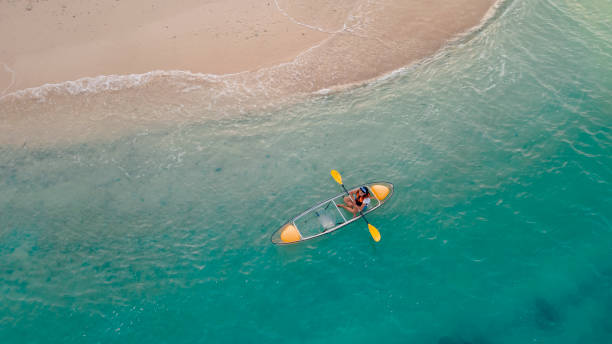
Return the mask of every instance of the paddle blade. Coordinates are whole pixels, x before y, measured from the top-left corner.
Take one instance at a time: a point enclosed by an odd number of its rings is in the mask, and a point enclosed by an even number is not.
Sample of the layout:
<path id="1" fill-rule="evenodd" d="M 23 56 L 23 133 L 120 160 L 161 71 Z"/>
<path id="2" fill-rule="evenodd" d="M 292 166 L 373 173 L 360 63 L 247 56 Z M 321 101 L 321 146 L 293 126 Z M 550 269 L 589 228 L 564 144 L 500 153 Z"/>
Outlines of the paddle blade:
<path id="1" fill-rule="evenodd" d="M 376 228 L 372 225 L 368 223 L 368 227 L 371 235 L 373 239 L 375 242 L 379 242 L 381 238 L 381 236 L 377 228 Z"/>
<path id="2" fill-rule="evenodd" d="M 342 178 L 339 172 L 335 170 L 331 170 L 331 174 L 334 179 L 337 183 L 342 185 Z"/>

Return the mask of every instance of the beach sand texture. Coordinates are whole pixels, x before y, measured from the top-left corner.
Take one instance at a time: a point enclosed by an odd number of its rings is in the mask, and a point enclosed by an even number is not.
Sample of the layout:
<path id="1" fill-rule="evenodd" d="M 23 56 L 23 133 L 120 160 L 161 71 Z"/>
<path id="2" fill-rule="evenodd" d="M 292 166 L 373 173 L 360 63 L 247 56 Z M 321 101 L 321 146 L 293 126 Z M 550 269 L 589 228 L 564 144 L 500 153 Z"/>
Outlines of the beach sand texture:
<path id="1" fill-rule="evenodd" d="M 491 0 L 420 1 L 410 0 L 341 0 L 337 1 L 307 0 L 236 0 L 214 1 L 185 0 L 172 2 L 157 0 L 109 1 L 105 2 L 6 0 L 0 2 L 0 100 L 0 143 L 53 142 L 58 135 L 76 140 L 111 132 L 118 133 L 116 125 L 145 127 L 150 124 L 180 120 L 199 118 L 251 111 L 293 96 L 366 81 L 388 73 L 432 54 L 454 37 L 479 24 L 495 2 Z M 126 104 L 142 103 L 148 115 L 126 115 L 108 108 L 108 103 Z M 187 109 L 178 115 L 159 113 L 160 105 L 179 102 Z M 95 121 L 82 116 L 94 113 Z M 53 121 L 45 120 L 42 116 L 51 116 Z M 208 109 L 205 114 L 198 109 Z"/>

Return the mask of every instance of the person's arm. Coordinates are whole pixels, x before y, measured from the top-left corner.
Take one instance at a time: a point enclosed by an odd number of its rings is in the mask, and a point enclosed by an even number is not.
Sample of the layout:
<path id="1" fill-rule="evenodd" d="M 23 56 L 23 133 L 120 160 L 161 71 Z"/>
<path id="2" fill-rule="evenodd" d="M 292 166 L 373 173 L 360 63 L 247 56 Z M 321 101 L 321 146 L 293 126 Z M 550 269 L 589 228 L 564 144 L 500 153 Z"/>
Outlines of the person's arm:
<path id="1" fill-rule="evenodd" d="M 369 206 L 370 202 L 370 198 L 368 197 L 364 199 L 361 206 L 358 206 L 359 211 L 363 211 L 363 209 L 367 206 Z"/>

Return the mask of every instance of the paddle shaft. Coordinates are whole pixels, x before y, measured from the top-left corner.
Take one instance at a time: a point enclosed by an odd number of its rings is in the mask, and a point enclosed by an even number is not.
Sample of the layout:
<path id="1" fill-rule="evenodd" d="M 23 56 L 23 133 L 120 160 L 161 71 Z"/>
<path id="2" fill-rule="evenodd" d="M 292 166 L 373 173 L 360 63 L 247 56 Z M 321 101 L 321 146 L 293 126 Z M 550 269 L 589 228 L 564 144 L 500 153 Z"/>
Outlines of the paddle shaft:
<path id="1" fill-rule="evenodd" d="M 369 222 L 365 217 L 365 216 L 361 210 L 359 210 L 359 212 L 361 216 L 364 220 L 368 226 L 369 231 L 372 237 L 376 242 L 380 241 L 381 235 L 380 237 L 380 232 L 372 225 Z M 345 187 L 342 181 L 342 178 L 339 172 L 335 170 L 331 170 L 331 174 L 335 181 L 340 185 L 341 185 L 348 197 L 350 197 L 350 195 L 348 191 Z"/>

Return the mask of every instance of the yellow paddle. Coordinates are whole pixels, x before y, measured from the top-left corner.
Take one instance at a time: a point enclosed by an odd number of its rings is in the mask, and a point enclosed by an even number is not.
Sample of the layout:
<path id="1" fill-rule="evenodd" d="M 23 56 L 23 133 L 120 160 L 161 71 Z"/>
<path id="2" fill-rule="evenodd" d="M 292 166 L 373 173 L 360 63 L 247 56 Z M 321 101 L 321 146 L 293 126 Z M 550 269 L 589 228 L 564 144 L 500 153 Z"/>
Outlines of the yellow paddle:
<path id="1" fill-rule="evenodd" d="M 360 211 L 361 216 L 368 225 L 369 231 L 372 237 L 375 242 L 379 242 L 381 238 L 381 236 L 377 228 L 370 224 L 363 213 Z M 340 184 L 346 193 L 346 194 L 350 196 L 347 190 L 343 184 L 342 182 L 342 178 L 339 172 L 335 170 L 331 170 L 331 174 L 334 180 L 339 184 Z"/>

